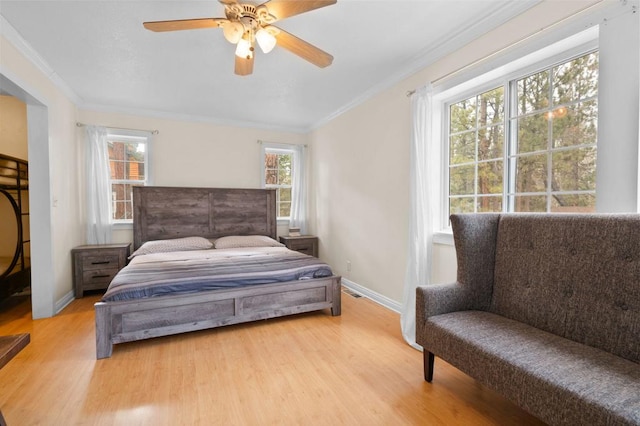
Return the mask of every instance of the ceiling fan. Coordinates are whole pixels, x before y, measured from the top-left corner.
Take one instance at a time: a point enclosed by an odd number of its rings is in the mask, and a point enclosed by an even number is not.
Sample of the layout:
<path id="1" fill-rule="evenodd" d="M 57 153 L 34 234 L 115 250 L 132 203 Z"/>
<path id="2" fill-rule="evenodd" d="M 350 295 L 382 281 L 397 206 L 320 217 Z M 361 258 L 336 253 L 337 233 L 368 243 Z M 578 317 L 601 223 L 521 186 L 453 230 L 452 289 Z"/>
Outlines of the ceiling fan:
<path id="1" fill-rule="evenodd" d="M 172 31 L 218 27 L 222 28 L 224 37 L 231 43 L 237 45 L 235 53 L 235 73 L 239 75 L 248 75 L 253 72 L 254 54 L 256 41 L 264 53 L 268 53 L 277 45 L 293 53 L 319 67 L 323 68 L 331 64 L 333 60 L 333 56 L 305 41 L 271 24 L 282 19 L 334 4 L 338 0 L 270 0 L 258 5 L 239 3 L 235 0 L 218 0 L 224 5 L 226 18 L 207 18 L 143 22 L 145 29 L 157 32 Z"/>

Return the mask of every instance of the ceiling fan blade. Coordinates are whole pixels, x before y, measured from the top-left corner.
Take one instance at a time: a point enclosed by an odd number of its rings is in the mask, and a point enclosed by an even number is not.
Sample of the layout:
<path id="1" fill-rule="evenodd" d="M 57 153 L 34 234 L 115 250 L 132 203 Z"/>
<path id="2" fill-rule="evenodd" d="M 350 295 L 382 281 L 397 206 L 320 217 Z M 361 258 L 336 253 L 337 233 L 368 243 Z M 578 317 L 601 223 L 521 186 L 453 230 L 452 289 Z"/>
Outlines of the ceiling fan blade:
<path id="1" fill-rule="evenodd" d="M 333 56 L 324 51 L 301 39 L 279 28 L 273 27 L 277 30 L 275 36 L 277 41 L 277 45 L 293 53 L 319 67 L 323 68 L 329 66 L 333 60 Z"/>
<path id="2" fill-rule="evenodd" d="M 178 20 L 160 21 L 144 22 L 143 25 L 146 29 L 157 32 L 172 31 L 197 29 L 208 28 L 214 28 L 222 26 L 222 25 L 229 20 L 222 18 L 203 18 L 199 19 L 192 19 Z"/>
<path id="3" fill-rule="evenodd" d="M 306 0 L 302 1 L 298 0 L 270 0 L 260 5 L 267 7 L 270 14 L 279 20 L 313 10 L 335 4 L 337 0 Z"/>
<path id="4" fill-rule="evenodd" d="M 249 58 L 239 57 L 236 55 L 234 55 L 235 59 L 235 74 L 242 76 L 251 75 L 253 72 L 254 56 L 250 56 Z"/>

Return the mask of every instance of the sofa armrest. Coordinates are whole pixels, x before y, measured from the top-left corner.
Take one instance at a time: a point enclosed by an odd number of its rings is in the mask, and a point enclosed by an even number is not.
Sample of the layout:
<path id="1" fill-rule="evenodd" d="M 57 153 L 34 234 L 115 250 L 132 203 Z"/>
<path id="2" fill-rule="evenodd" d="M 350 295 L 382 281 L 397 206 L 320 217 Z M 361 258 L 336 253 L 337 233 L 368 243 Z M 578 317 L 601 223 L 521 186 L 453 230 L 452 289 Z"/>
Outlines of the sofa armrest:
<path id="1" fill-rule="evenodd" d="M 418 286 L 416 296 L 416 309 L 417 317 L 423 317 L 420 319 L 426 319 L 432 316 L 458 311 L 471 309 L 474 305 L 471 293 L 459 282 L 454 283 Z"/>

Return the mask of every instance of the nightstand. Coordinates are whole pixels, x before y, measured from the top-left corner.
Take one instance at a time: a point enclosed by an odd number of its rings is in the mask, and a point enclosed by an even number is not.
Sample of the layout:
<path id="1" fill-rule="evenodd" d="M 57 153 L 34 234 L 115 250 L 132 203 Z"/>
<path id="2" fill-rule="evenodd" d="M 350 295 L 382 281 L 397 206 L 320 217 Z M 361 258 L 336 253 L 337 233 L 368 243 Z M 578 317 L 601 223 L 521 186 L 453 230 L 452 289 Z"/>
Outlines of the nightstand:
<path id="1" fill-rule="evenodd" d="M 82 298 L 85 290 L 91 290 L 106 289 L 110 282 L 120 269 L 126 265 L 130 252 L 131 243 L 124 243 L 120 244 L 83 245 L 72 249 L 73 279 L 76 298 Z"/>
<path id="2" fill-rule="evenodd" d="M 318 258 L 318 237 L 314 236 L 306 235 L 301 236 L 283 236 L 279 237 L 280 242 L 284 244 L 289 249 L 313 256 Z"/>

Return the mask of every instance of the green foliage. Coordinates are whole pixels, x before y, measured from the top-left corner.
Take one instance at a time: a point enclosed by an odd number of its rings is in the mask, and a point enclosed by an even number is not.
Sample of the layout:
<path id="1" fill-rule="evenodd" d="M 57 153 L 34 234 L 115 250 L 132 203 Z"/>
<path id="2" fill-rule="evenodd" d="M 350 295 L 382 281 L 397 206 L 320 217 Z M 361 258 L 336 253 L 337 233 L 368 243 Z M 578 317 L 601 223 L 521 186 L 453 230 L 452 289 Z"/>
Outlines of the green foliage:
<path id="1" fill-rule="evenodd" d="M 277 188 L 276 201 L 278 217 L 289 217 L 291 209 L 291 192 L 293 165 L 293 155 L 280 153 L 265 153 L 265 182 L 267 186 L 273 187 Z"/>
<path id="2" fill-rule="evenodd" d="M 504 186 L 504 157 L 515 166 L 514 184 L 516 193 L 512 194 L 515 211 L 593 211 L 595 207 L 595 181 L 597 126 L 598 53 L 591 53 L 554 67 L 519 79 L 511 84 L 517 95 L 511 120 L 517 135 L 509 155 L 505 155 L 505 87 L 501 86 L 451 105 L 449 109 L 449 176 L 450 212 L 502 211 Z"/>

